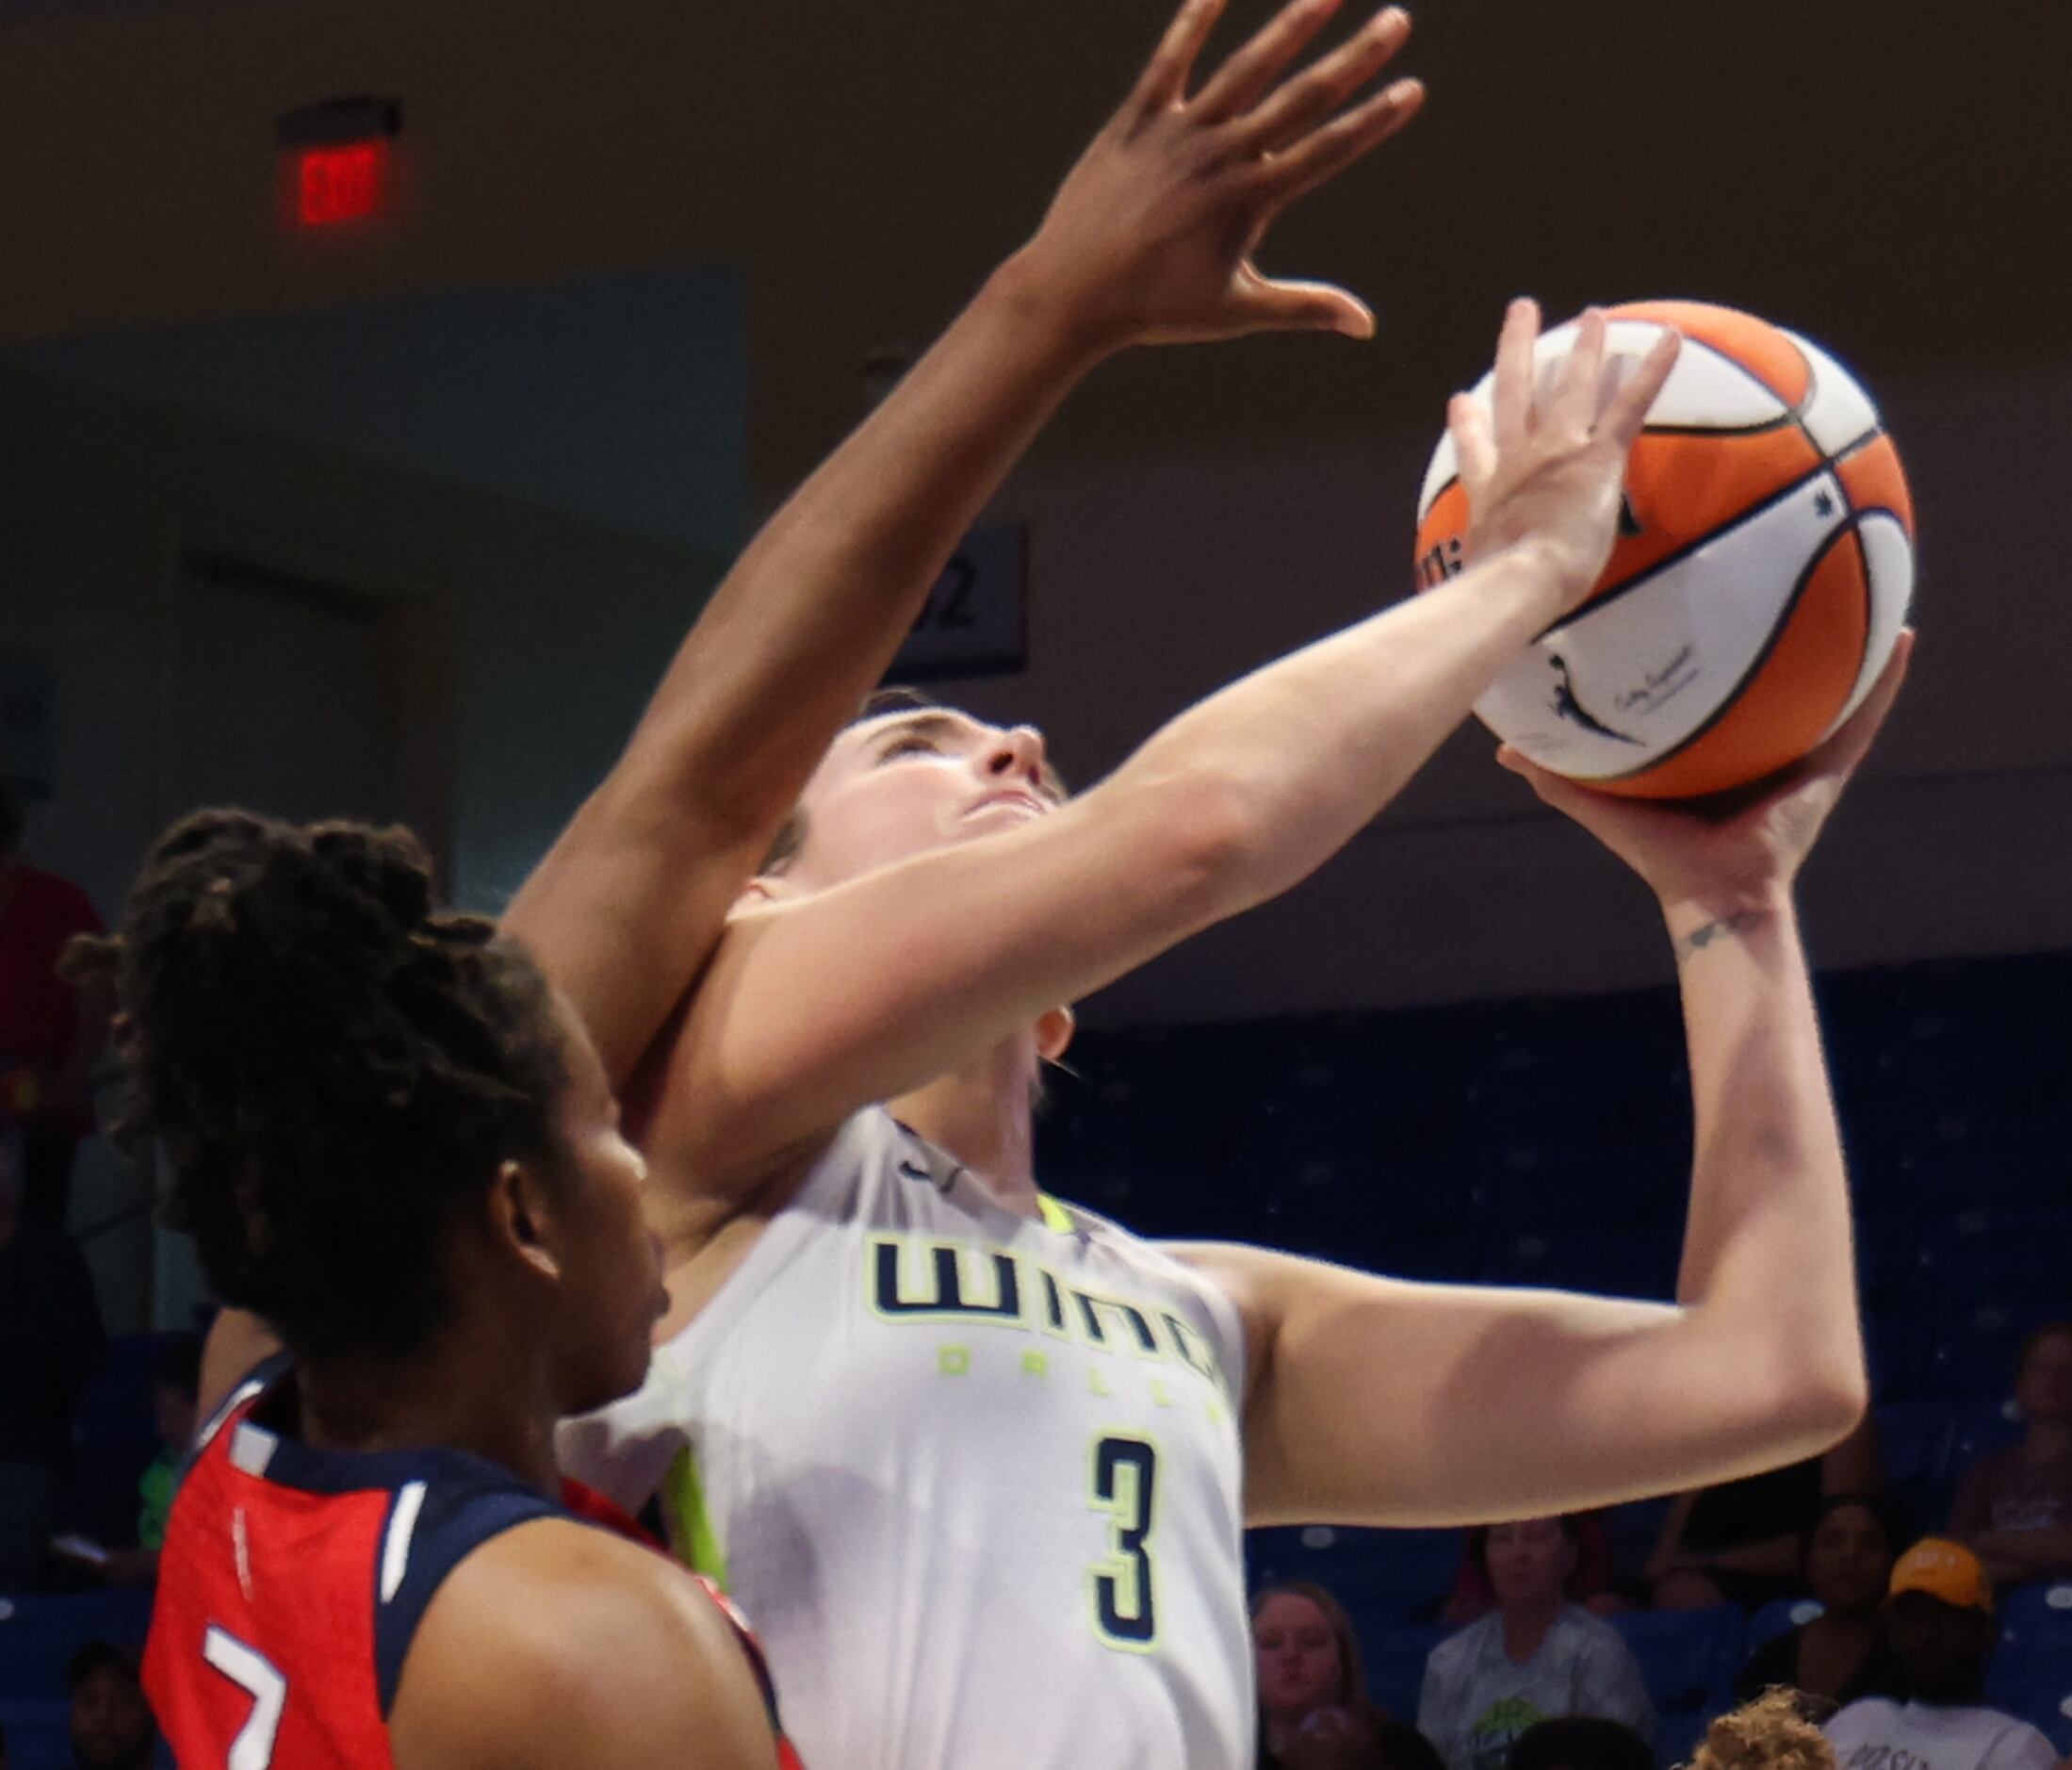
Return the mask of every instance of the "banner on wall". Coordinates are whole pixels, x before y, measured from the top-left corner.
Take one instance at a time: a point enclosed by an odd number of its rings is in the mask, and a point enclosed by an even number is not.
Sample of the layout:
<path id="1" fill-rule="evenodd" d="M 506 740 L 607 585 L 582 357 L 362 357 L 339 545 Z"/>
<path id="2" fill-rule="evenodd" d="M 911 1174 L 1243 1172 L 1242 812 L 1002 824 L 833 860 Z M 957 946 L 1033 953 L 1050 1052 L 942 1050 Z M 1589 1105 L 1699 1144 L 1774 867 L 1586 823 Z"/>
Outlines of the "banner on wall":
<path id="1" fill-rule="evenodd" d="M 52 792 L 55 773 L 55 673 L 48 659 L 32 652 L 0 647 L 0 775 L 13 781 L 24 798 L 46 799 Z"/>
<path id="2" fill-rule="evenodd" d="M 893 683 L 1019 673 L 1026 665 L 1026 610 L 1028 532 L 1024 524 L 985 524 L 970 532 L 931 590 L 927 601 L 887 677 Z"/>

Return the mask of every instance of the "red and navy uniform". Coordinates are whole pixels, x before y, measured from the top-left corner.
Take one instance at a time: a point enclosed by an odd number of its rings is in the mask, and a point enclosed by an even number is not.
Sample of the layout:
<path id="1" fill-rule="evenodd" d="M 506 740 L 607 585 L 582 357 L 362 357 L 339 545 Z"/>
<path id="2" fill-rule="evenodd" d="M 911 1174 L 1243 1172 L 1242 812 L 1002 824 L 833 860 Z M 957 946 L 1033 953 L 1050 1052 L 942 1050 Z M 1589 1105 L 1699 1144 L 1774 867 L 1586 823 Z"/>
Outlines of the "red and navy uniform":
<path id="1" fill-rule="evenodd" d="M 143 1679 L 161 1729 L 182 1765 L 243 1770 L 394 1770 L 386 1726 L 411 1642 L 426 1609 L 448 1574 L 473 1549 L 502 1532 L 535 1519 L 578 1517 L 498 1463 L 449 1448 L 367 1453 L 318 1450 L 268 1426 L 269 1415 L 292 1401 L 289 1359 L 271 1359 L 239 1387 L 203 1434 L 184 1474 L 161 1554 L 158 1588 Z M 785 1770 L 798 1765 L 778 1727 L 774 1694 L 756 1646 L 723 1601 L 762 1685 Z M 583 1504 L 586 1521 L 617 1528 Z"/>

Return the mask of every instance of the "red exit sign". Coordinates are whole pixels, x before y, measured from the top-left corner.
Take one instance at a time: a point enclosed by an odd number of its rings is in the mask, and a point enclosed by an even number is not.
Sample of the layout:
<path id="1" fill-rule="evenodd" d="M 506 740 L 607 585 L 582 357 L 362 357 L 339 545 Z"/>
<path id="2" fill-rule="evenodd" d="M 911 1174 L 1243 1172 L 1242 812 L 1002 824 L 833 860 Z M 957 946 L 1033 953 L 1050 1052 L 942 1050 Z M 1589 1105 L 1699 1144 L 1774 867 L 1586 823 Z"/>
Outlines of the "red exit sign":
<path id="1" fill-rule="evenodd" d="M 300 152 L 295 169 L 296 221 L 304 227 L 323 227 L 367 219 L 383 211 L 388 202 L 389 142 L 384 139 L 333 146 L 308 148 Z"/>
<path id="2" fill-rule="evenodd" d="M 309 230 L 333 228 L 379 218 L 391 208 L 394 199 L 394 141 L 400 129 L 400 106 L 396 100 L 362 97 L 333 100 L 288 113 L 279 121 L 277 139 L 282 155 L 286 217 L 295 228 Z"/>

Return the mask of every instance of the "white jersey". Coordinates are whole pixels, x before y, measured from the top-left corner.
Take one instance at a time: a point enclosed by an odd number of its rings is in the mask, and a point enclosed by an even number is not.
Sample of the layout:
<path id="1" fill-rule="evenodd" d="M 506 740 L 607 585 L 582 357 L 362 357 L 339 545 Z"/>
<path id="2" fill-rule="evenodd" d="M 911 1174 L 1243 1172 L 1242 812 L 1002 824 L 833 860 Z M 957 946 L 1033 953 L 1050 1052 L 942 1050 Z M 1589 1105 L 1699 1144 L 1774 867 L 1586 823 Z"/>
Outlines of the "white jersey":
<path id="1" fill-rule="evenodd" d="M 1230 1300 L 1169 1256 L 1099 1218 L 1048 1202 L 1041 1222 L 1005 1211 L 954 1160 L 873 1107 L 849 1120 L 798 1191 L 693 1322 L 658 1352 L 641 1392 L 563 1429 L 566 1469 L 636 1510 L 659 1491 L 675 1548 L 742 1603 L 770 1655 L 790 1735 L 812 1770 L 1236 1770 L 1255 1754 L 1254 1667 L 1242 1570 L 1241 1328 Z"/>

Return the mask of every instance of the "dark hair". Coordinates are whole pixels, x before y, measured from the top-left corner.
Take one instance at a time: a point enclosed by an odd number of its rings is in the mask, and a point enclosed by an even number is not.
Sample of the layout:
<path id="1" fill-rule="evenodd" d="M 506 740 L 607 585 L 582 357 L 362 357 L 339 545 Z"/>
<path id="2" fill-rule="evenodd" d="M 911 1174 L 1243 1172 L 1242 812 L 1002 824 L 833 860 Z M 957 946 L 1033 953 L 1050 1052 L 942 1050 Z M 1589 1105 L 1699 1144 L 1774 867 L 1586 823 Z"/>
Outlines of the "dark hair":
<path id="1" fill-rule="evenodd" d="M 181 1334 L 165 1340 L 158 1349 L 153 1363 L 153 1387 L 158 1390 L 175 1390 L 190 1401 L 198 1399 L 204 1343 L 199 1335 Z"/>
<path id="2" fill-rule="evenodd" d="M 14 780 L 0 773 L 0 857 L 11 855 L 20 842 L 24 829 L 24 813 L 20 793 Z"/>
<path id="3" fill-rule="evenodd" d="M 1904 1528 L 1890 1503 L 1880 1496 L 1861 1493 L 1839 1493 L 1823 1496 L 1804 1532 L 1802 1549 L 1809 1554 L 1814 1537 L 1828 1518 L 1835 1512 L 1847 1508 L 1862 1509 L 1870 1515 L 1884 1536 L 1889 1551 L 1895 1558 L 1913 1534 Z"/>
<path id="4" fill-rule="evenodd" d="M 1531 1726 L 1510 1745 L 1507 1770 L 1655 1770 L 1655 1756 L 1649 1744 L 1629 1727 L 1607 1718 L 1576 1715 L 1547 1719 Z"/>
<path id="5" fill-rule="evenodd" d="M 1488 1549 L 1490 1534 L 1496 1525 L 1481 1525 L 1469 1529 L 1466 1540 L 1466 1551 L 1475 1569 L 1479 1572 L 1485 1582 L 1489 1581 Z M 1553 1515 L 1565 1539 L 1573 1546 L 1580 1547 L 1582 1542 L 1582 1525 L 1580 1516 L 1573 1514 Z"/>
<path id="6" fill-rule="evenodd" d="M 115 1670 L 135 1683 L 139 1679 L 137 1660 L 133 1651 L 105 1639 L 93 1639 L 86 1642 L 73 1651 L 67 1664 L 66 1684 L 68 1694 L 75 1695 L 90 1677 L 103 1670 Z"/>
<path id="7" fill-rule="evenodd" d="M 231 809 L 196 812 L 175 824 L 153 847 L 112 938 L 79 937 L 67 954 L 66 975 L 112 975 L 121 1008 L 115 1034 L 131 1087 L 117 1137 L 157 1139 L 172 1173 L 165 1221 L 193 1237 L 204 1273 L 221 1300 L 263 1316 L 300 1356 L 400 1355 L 416 1349 L 447 1318 L 449 1235 L 508 1157 L 533 1158 L 558 1172 L 554 1108 L 566 1073 L 546 982 L 530 959 L 481 918 L 434 912 L 427 857 L 409 832 L 339 822 L 295 827 Z"/>
<path id="8" fill-rule="evenodd" d="M 1384 1718 L 1375 1724 L 1373 1751 L 1375 1760 L 1384 1770 L 1445 1770 L 1444 1758 L 1430 1740 L 1410 1722 Z"/>
<path id="9" fill-rule="evenodd" d="M 1266 1603 L 1277 1596 L 1295 1596 L 1314 1605 L 1323 1614 L 1336 1640 L 1340 1667 L 1338 1686 L 1330 1700 L 1338 1707 L 1352 1708 L 1365 1706 L 1367 1699 L 1358 1639 L 1350 1618 L 1342 1602 L 1327 1589 L 1309 1581 L 1283 1581 L 1263 1588 L 1252 1600 L 1250 1615 L 1254 1625 Z"/>

